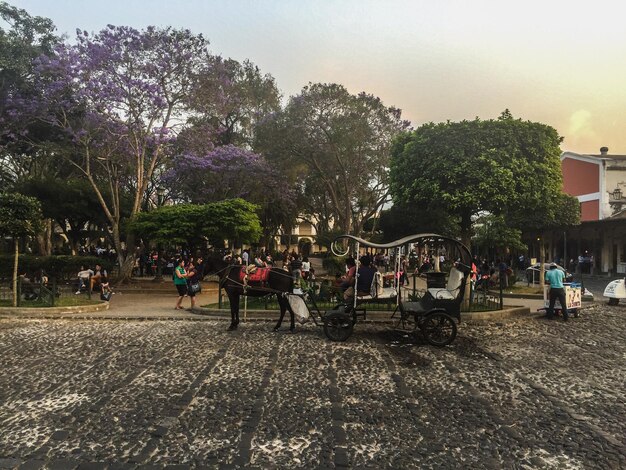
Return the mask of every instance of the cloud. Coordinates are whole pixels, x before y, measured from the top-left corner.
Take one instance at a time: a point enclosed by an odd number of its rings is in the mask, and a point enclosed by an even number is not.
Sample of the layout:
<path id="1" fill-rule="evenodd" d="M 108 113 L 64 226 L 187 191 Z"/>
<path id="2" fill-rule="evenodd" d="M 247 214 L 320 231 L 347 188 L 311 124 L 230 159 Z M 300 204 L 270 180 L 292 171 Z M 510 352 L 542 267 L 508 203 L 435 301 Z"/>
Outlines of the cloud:
<path id="1" fill-rule="evenodd" d="M 592 121 L 591 123 L 592 114 L 587 110 L 581 109 L 574 112 L 569 119 L 569 135 L 575 140 L 593 140 L 597 138 L 597 135 L 593 128 Z"/>

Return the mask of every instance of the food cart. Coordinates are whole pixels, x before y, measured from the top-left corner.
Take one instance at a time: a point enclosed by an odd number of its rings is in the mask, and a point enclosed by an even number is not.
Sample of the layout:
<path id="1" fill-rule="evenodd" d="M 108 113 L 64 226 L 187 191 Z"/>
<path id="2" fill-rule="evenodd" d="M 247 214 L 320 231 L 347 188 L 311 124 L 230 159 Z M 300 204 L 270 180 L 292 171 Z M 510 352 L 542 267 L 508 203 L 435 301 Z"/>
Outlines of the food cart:
<path id="1" fill-rule="evenodd" d="M 572 282 L 573 283 L 564 283 L 566 301 L 568 313 L 573 314 L 576 318 L 578 315 L 578 311 L 581 307 L 582 303 L 582 291 L 581 284 Z M 550 301 L 549 294 L 550 286 L 546 284 L 543 289 L 544 310 L 548 310 Z M 558 298 L 555 303 L 555 311 L 561 312 L 562 308 Z"/>

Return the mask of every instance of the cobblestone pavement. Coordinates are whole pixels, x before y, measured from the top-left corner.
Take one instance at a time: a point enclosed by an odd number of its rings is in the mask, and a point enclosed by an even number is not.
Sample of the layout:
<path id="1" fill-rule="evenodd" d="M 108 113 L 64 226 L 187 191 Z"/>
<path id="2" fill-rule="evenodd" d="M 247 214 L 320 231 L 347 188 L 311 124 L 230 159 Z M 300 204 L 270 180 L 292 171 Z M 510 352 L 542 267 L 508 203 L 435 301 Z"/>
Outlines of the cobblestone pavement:
<path id="1" fill-rule="evenodd" d="M 458 339 L 448 348 L 436 349 L 379 324 L 358 324 L 348 343 L 330 343 L 312 324 L 299 328 L 298 334 L 272 333 L 268 322 L 245 323 L 236 333 L 227 333 L 224 321 L 152 321 L 0 320 L 0 468 L 185 468 L 189 467 L 256 468 L 426 468 L 626 468 L 626 307 L 595 306 L 570 322 L 538 320 L 479 326 L 461 325 Z"/>

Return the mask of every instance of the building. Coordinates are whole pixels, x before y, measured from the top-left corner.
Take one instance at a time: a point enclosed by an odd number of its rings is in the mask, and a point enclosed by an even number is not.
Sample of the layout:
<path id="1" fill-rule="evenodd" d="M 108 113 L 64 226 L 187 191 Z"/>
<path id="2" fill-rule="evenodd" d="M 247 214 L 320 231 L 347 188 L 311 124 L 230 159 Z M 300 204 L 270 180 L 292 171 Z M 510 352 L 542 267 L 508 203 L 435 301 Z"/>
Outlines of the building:
<path id="1" fill-rule="evenodd" d="M 610 155 L 607 147 L 601 147 L 600 154 L 590 155 L 583 155 L 572 152 L 564 152 L 561 156 L 561 163 L 563 175 L 564 191 L 569 194 L 577 197 L 581 205 L 581 222 L 603 220 L 611 217 L 626 209 L 626 155 Z"/>
<path id="2" fill-rule="evenodd" d="M 565 260 L 576 259 L 580 256 L 593 260 L 592 269 L 593 273 L 605 273 L 611 275 L 626 273 L 626 155 L 611 155 L 607 147 L 602 147 L 599 154 L 579 154 L 572 152 L 564 152 L 561 156 L 564 192 L 578 198 L 581 209 L 581 225 L 546 235 L 547 252 L 549 257 L 555 259 L 562 256 Z"/>

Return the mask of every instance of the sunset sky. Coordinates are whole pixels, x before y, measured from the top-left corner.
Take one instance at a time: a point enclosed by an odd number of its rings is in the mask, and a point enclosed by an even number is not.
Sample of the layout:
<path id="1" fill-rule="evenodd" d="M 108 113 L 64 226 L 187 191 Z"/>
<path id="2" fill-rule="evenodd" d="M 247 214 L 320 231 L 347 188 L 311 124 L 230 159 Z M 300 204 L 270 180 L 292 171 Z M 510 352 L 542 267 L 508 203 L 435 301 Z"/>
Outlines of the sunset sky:
<path id="1" fill-rule="evenodd" d="M 601 146 L 609 146 L 610 152 L 626 154 L 626 3 L 620 1 L 530 0 L 514 2 L 507 0 L 378 0 L 296 0 L 268 1 L 220 0 L 8 0 L 11 5 L 26 9 L 30 14 L 52 18 L 59 31 L 74 36 L 75 28 L 97 31 L 110 24 L 141 28 L 150 25 L 185 27 L 210 39 L 212 52 L 239 60 L 249 59 L 275 78 L 285 97 L 295 94 L 309 82 L 333 82 L 343 84 L 353 93 L 364 91 L 380 96 L 384 103 L 402 108 L 404 117 L 417 126 L 425 122 L 496 117 L 507 107 L 515 117 L 551 124 L 565 138 L 561 149 L 584 153 L 598 153 Z"/>

